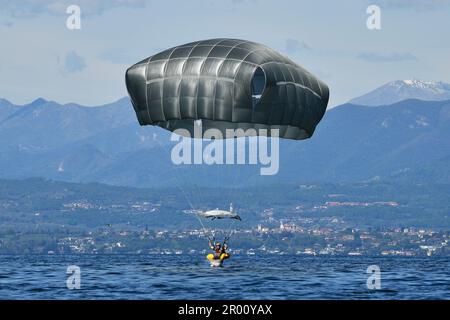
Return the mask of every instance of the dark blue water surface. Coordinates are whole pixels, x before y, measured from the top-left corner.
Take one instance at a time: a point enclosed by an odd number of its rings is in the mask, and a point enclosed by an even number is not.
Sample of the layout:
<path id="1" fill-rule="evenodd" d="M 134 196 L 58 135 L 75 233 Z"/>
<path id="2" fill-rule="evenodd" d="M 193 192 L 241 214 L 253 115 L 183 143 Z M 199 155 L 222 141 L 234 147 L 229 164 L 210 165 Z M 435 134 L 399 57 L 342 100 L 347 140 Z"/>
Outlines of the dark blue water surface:
<path id="1" fill-rule="evenodd" d="M 0 299 L 450 299 L 450 258 L 372 258 L 350 257 L 311 257 L 278 255 L 268 256 L 234 256 L 221 268 L 211 268 L 203 256 L 190 255 L 186 256 L 166 255 L 86 255 L 36 256 L 0 256 Z M 369 265 L 378 265 L 381 270 L 381 290 L 368 290 L 366 283 L 368 275 L 365 271 Z M 78 265 L 81 270 L 81 289 L 69 290 L 66 284 L 68 265 Z"/>

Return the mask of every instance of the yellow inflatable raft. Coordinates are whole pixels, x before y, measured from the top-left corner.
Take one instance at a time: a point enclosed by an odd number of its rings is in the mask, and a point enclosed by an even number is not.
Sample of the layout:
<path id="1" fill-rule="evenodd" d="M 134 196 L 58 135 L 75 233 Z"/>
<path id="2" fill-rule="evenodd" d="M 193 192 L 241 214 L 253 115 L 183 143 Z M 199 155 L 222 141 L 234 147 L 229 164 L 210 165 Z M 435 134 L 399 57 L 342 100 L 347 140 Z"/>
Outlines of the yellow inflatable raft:
<path id="1" fill-rule="evenodd" d="M 230 254 L 226 253 L 222 253 L 218 258 L 213 254 L 212 253 L 207 255 L 207 258 L 210 262 L 213 267 L 221 266 L 224 260 L 228 259 L 230 256 Z"/>
<path id="2" fill-rule="evenodd" d="M 230 254 L 226 253 L 222 253 L 219 258 L 216 258 L 214 254 L 213 255 L 212 253 L 207 255 L 207 259 L 210 261 L 214 260 L 218 260 L 222 261 L 229 258 L 230 256 Z"/>

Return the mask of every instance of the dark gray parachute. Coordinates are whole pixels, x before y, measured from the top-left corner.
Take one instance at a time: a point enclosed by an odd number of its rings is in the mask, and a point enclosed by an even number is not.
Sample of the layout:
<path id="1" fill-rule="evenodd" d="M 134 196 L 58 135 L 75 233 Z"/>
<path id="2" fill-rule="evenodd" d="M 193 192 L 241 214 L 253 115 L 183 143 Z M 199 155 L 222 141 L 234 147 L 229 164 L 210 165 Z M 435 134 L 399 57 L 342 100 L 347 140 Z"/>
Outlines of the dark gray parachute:
<path id="1" fill-rule="evenodd" d="M 230 138 L 229 129 L 242 129 L 246 131 L 245 135 L 251 135 L 253 127 L 261 136 L 261 129 L 268 129 L 266 135 L 270 135 L 270 129 L 279 129 L 279 137 L 299 140 L 311 137 L 317 125 L 324 115 L 329 100 L 329 91 L 328 86 L 290 59 L 263 45 L 249 41 L 233 39 L 213 39 L 189 43 L 165 50 L 131 66 L 126 72 L 126 85 L 140 125 L 157 125 L 168 130 L 187 129 L 193 136 L 194 126 L 200 119 L 203 132 L 210 128 L 220 129 L 224 137 Z"/>

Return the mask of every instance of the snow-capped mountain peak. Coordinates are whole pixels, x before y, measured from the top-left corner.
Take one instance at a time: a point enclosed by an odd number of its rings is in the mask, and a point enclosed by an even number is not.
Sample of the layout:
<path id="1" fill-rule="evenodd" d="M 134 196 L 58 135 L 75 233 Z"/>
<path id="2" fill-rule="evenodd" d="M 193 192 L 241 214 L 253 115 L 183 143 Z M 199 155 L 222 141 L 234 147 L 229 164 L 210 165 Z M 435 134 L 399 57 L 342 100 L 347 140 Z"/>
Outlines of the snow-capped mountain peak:
<path id="1" fill-rule="evenodd" d="M 416 99 L 430 101 L 450 100 L 450 84 L 439 81 L 423 81 L 415 79 L 409 80 L 398 80 L 390 82 L 366 94 L 351 100 L 350 103 L 370 106 L 385 105 L 390 104 L 407 99 Z"/>
<path id="2" fill-rule="evenodd" d="M 424 81 L 414 79 L 410 80 L 406 80 L 394 81 L 390 83 L 399 87 L 404 86 L 406 86 L 411 88 L 424 89 L 431 90 L 437 92 L 442 92 L 450 90 L 450 85 L 440 81 Z"/>

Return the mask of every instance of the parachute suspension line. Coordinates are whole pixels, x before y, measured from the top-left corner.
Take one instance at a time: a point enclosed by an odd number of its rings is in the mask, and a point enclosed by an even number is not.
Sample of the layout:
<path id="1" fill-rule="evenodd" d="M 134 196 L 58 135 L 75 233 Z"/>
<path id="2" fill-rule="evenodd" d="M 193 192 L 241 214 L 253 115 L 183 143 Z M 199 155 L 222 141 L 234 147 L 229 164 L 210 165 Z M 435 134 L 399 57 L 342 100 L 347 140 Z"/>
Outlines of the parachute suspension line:
<path id="1" fill-rule="evenodd" d="M 226 234 L 224 242 L 226 242 L 231 236 L 234 232 L 234 229 L 232 229 L 233 226 L 236 221 L 237 220 L 233 220 L 233 221 L 230 226 Z"/>
<path id="2" fill-rule="evenodd" d="M 194 207 L 192 203 L 186 193 L 181 186 L 181 182 L 176 174 L 175 177 L 177 179 L 178 183 L 176 184 L 178 188 L 181 192 L 190 206 L 193 211 L 194 215 L 200 223 L 202 227 L 203 232 L 210 240 L 210 238 L 208 235 L 207 229 L 206 228 L 201 219 L 196 213 L 195 211 L 197 211 Z M 211 231 L 212 236 L 214 237 L 214 233 L 215 232 Z"/>
<path id="3" fill-rule="evenodd" d="M 241 173 L 246 164 L 239 164 L 237 161 L 237 156 L 239 152 L 237 149 L 239 145 L 238 140 L 238 138 L 234 138 L 234 143 L 233 145 L 237 148 L 235 149 L 236 153 L 236 163 L 232 166 L 237 169 L 235 170 L 230 169 L 231 173 L 231 184 L 228 188 L 228 192 L 227 193 L 229 201 L 229 203 L 234 203 L 238 200 L 236 198 L 239 194 L 237 190 L 238 190 L 238 180 L 240 176 L 241 178 Z M 244 143 L 245 143 L 245 139 L 248 139 L 245 137 L 239 139 L 244 139 Z"/>
<path id="4" fill-rule="evenodd" d="M 182 187 L 177 184 L 177 187 L 183 195 L 188 203 L 192 210 L 197 210 L 194 207 L 194 206 L 185 192 Z M 179 179 L 177 178 L 176 178 L 177 180 Z M 179 180 L 178 182 L 180 182 Z"/>
<path id="5" fill-rule="evenodd" d="M 208 234 L 207 228 L 206 228 L 201 219 L 196 213 L 197 210 L 195 208 L 193 204 L 190 200 L 185 191 L 182 187 L 182 183 L 179 179 L 177 174 L 174 174 L 175 178 L 177 181 L 176 185 L 179 190 L 184 197 L 186 201 L 189 205 L 195 216 L 201 225 L 203 233 L 207 236 L 210 241 L 212 239 L 211 238 Z M 165 151 L 164 148 L 159 140 L 155 140 L 157 143 L 157 145 L 163 153 L 164 155 Z M 214 232 L 212 231 L 211 230 L 212 238 L 214 238 Z"/>
<path id="6" fill-rule="evenodd" d="M 194 215 L 197 219 L 201 225 L 203 232 L 208 238 L 210 240 L 211 240 L 210 235 L 209 237 L 207 229 L 203 223 L 203 222 L 200 217 L 196 214 L 196 210 L 183 189 L 177 184 L 178 189 L 179 189 L 184 196 L 186 200 L 189 204 L 191 208 L 194 212 L 193 211 Z M 212 238 L 214 238 L 214 233 L 211 229 Z M 178 179 L 177 175 L 175 175 L 177 180 L 179 184 L 180 182 Z"/>
<path id="7" fill-rule="evenodd" d="M 179 184 L 176 184 L 177 187 L 182 193 L 185 198 L 186 202 L 188 203 L 192 210 L 196 210 L 195 209 L 192 203 L 184 192 Z M 164 148 L 159 140 L 154 140 L 157 142 L 157 146 L 158 146 L 164 155 L 165 151 Z M 178 176 L 176 174 L 174 175 L 178 182 L 179 183 L 181 182 L 178 180 Z"/>
<path id="8" fill-rule="evenodd" d="M 233 176 L 233 182 L 231 186 L 231 191 L 233 199 L 242 193 L 239 192 L 239 185 L 238 181 L 247 181 L 249 177 L 244 177 L 243 175 L 247 170 L 251 173 L 253 169 L 250 163 L 250 159 L 251 157 L 250 153 L 251 149 L 251 140 L 255 137 L 247 136 L 243 136 L 245 137 L 235 138 L 236 150 L 236 158 L 237 172 Z M 238 163 L 238 156 L 239 152 L 243 152 L 244 156 L 244 163 Z M 240 138 L 243 145 L 244 150 L 238 150 L 240 143 L 238 140 Z"/>
<path id="9" fill-rule="evenodd" d="M 208 234 L 207 230 L 200 217 L 197 216 L 197 214 L 194 214 L 199 222 L 200 222 L 201 226 L 202 226 L 203 232 L 208 238 L 210 241 L 211 239 L 211 238 Z M 214 238 L 214 234 L 213 230 L 211 230 L 212 238 Z"/>

